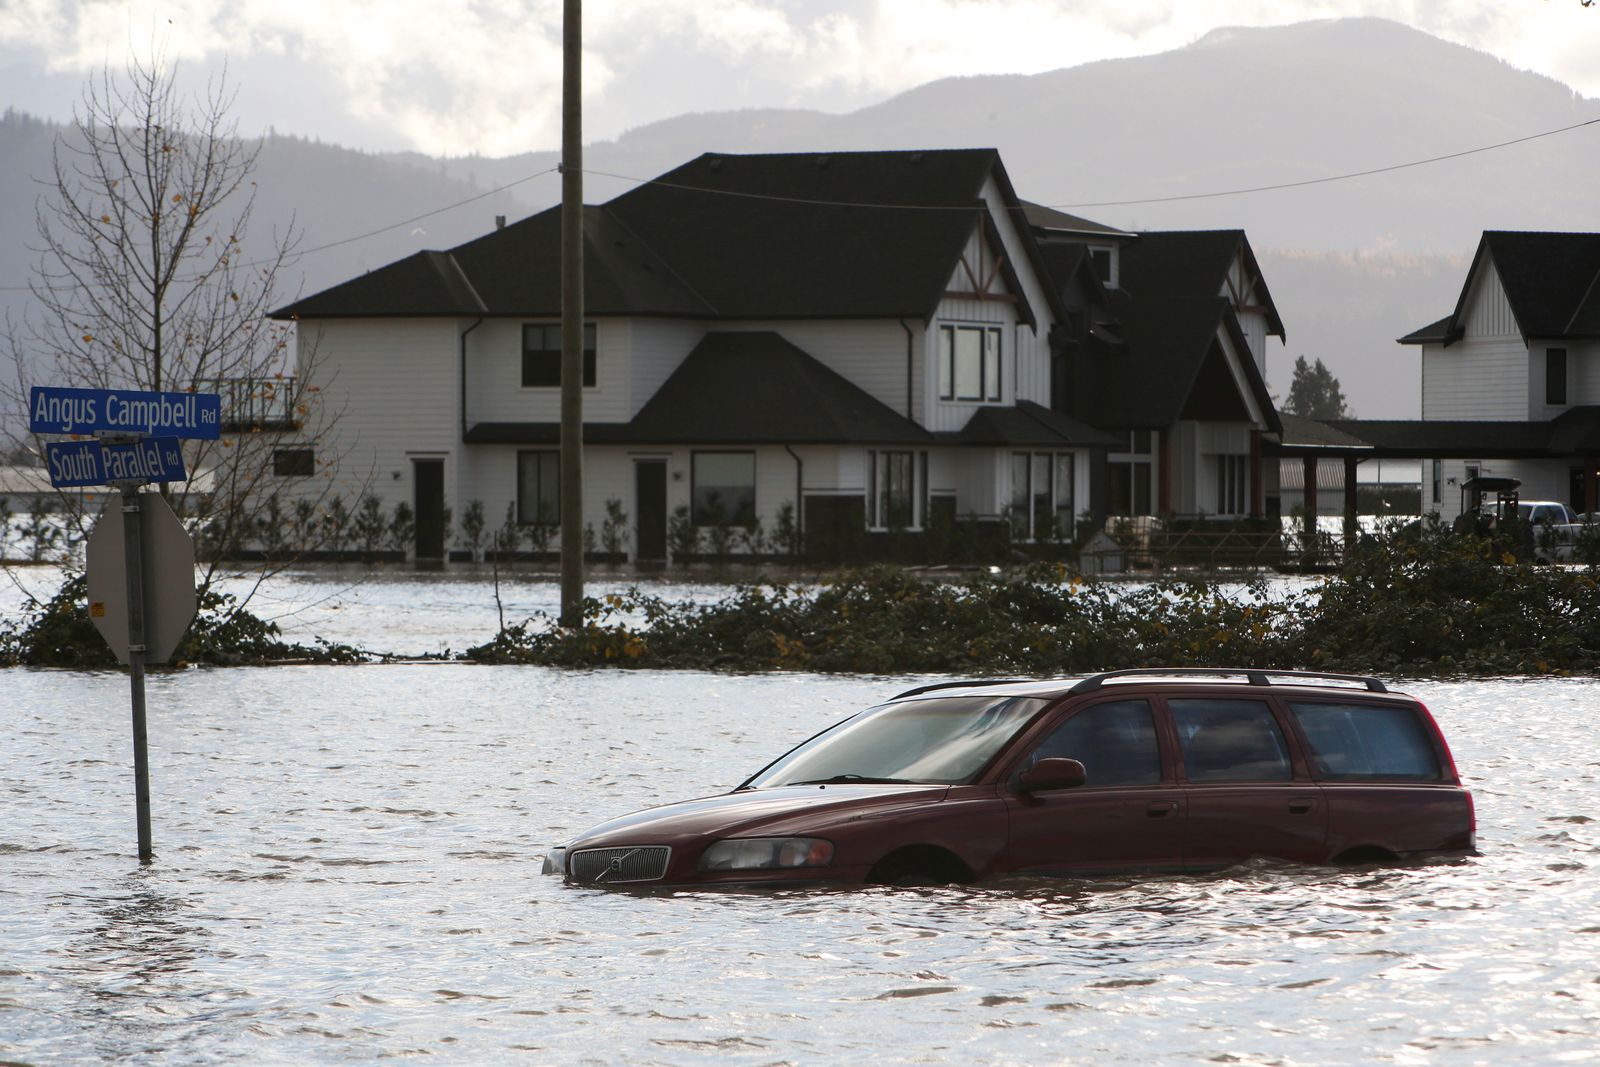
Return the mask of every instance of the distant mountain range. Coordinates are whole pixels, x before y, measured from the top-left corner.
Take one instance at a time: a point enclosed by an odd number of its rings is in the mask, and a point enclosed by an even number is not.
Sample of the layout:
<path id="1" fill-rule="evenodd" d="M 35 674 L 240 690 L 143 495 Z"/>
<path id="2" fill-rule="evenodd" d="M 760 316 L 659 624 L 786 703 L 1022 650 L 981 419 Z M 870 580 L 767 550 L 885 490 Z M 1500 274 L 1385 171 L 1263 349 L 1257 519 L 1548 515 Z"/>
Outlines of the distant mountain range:
<path id="1" fill-rule="evenodd" d="M 1600 230 L 1600 201 L 1588 179 L 1600 154 L 1600 124 L 1501 149 L 1355 179 L 1235 195 L 1196 196 L 1303 182 L 1458 153 L 1600 118 L 1600 104 L 1549 78 L 1385 20 L 1351 18 L 1262 29 L 1214 31 L 1188 47 L 1153 56 L 1099 62 L 1035 75 L 945 78 L 849 114 L 757 110 L 685 115 L 585 148 L 586 200 L 597 203 L 705 151 L 744 152 L 997 146 L 1021 197 L 1132 229 L 1245 228 L 1288 329 L 1288 346 L 1269 356 L 1269 380 L 1281 397 L 1295 355 L 1320 358 L 1338 375 L 1361 417 L 1414 417 L 1420 391 L 1415 351 L 1394 345 L 1394 338 L 1449 311 L 1482 229 Z M 412 153 L 372 154 L 276 135 L 264 145 L 259 168 L 258 224 L 293 218 L 302 233 L 304 292 L 318 289 L 422 248 L 445 248 L 489 230 L 497 213 L 515 217 L 551 205 L 560 196 L 553 152 L 440 160 Z M 10 111 L 0 121 L 0 287 L 25 284 L 33 262 L 34 205 L 57 127 Z M 416 217 L 515 182 L 520 184 L 437 216 Z M 375 236 L 314 250 L 414 218 Z"/>

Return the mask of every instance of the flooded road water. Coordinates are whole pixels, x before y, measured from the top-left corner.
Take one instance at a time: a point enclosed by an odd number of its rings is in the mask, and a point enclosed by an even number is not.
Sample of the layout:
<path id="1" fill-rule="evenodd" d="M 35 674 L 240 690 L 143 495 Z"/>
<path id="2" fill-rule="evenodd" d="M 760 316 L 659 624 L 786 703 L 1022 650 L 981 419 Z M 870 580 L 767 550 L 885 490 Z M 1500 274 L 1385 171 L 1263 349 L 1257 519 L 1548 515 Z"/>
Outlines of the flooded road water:
<path id="1" fill-rule="evenodd" d="M 1600 1059 L 1600 757 L 1592 726 L 1600 685 L 1569 681 L 1413 684 L 1438 717 L 1477 796 L 1482 857 L 1454 864 L 1388 870 L 1250 866 L 1208 876 L 1127 881 L 1033 881 L 938 889 L 637 895 L 568 888 L 537 873 L 544 849 L 598 820 L 649 804 L 724 790 L 796 739 L 904 687 L 906 680 L 559 672 L 536 668 L 433 665 L 190 671 L 151 679 L 149 698 L 156 863 L 137 866 L 125 676 L 10 670 L 0 677 L 0 1062 L 36 1064 L 364 1063 L 403 1057 L 434 1063 L 995 1063 L 1553 1063 Z"/>

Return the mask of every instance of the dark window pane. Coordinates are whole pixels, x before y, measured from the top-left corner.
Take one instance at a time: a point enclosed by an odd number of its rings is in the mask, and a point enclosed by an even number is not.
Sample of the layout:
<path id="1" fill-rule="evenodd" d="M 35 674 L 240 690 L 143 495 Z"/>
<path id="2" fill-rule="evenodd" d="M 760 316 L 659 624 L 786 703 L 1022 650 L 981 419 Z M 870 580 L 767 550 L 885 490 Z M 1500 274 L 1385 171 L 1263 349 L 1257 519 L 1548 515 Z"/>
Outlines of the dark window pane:
<path id="1" fill-rule="evenodd" d="M 1567 350 L 1563 348 L 1551 348 L 1546 350 L 1546 368 L 1547 374 L 1546 395 L 1546 404 L 1567 404 Z"/>
<path id="2" fill-rule="evenodd" d="M 756 522 L 755 452 L 695 452 L 693 456 L 693 523 L 702 526 L 734 525 L 751 526 Z"/>
<path id="3" fill-rule="evenodd" d="M 1292 772 L 1282 734 L 1267 705 L 1262 701 L 1244 700 L 1174 699 L 1169 703 L 1178 732 L 1186 771 L 1190 781 L 1230 781 L 1289 780 Z"/>
<path id="4" fill-rule="evenodd" d="M 560 522 L 559 451 L 524 451 L 518 453 L 518 472 L 517 521 L 522 524 L 555 525 Z"/>
<path id="5" fill-rule="evenodd" d="M 1131 490 L 1133 465 L 1125 462 L 1107 463 L 1108 514 L 1119 516 L 1133 515 Z"/>
<path id="6" fill-rule="evenodd" d="M 310 448 L 288 448 L 274 450 L 273 457 L 274 475 L 281 477 L 309 477 L 315 473 L 314 451 Z"/>
<path id="7" fill-rule="evenodd" d="M 1437 754 L 1424 725 L 1412 708 L 1391 706 L 1291 703 L 1290 708 L 1310 746 L 1313 766 L 1318 777 L 1342 779 L 1389 778 L 1437 780 L 1442 776 Z"/>
<path id="8" fill-rule="evenodd" d="M 1029 765 L 1040 759 L 1060 757 L 1076 759 L 1085 766 L 1089 786 L 1157 783 L 1161 778 L 1160 758 L 1150 705 L 1144 700 L 1126 700 L 1090 706 L 1078 712 L 1056 728 L 1030 757 Z"/>
<path id="9" fill-rule="evenodd" d="M 1141 515 L 1148 515 L 1152 513 L 1151 500 L 1151 465 L 1147 463 L 1138 463 L 1133 465 L 1134 484 L 1133 491 L 1133 500 L 1134 514 Z"/>
<path id="10" fill-rule="evenodd" d="M 1091 259 L 1097 276 L 1103 284 L 1109 284 L 1111 280 L 1112 253 L 1110 249 L 1102 248 L 1095 248 L 1090 251 Z"/>
<path id="11" fill-rule="evenodd" d="M 528 324 L 523 329 L 522 383 L 523 387 L 559 387 L 561 380 L 561 328 L 559 324 Z M 596 383 L 596 326 L 590 323 L 585 325 L 583 336 L 583 385 L 592 388 Z"/>

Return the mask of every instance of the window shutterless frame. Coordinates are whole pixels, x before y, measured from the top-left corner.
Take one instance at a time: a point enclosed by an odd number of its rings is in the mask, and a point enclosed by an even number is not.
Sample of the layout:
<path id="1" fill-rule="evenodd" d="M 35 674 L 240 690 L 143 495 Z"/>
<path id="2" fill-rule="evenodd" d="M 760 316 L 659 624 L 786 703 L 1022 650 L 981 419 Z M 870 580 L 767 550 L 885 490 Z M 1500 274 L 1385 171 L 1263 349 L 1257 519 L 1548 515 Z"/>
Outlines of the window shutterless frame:
<path id="1" fill-rule="evenodd" d="M 521 370 L 521 385 L 526 388 L 558 388 L 560 384 L 560 372 L 562 348 L 560 323 L 530 324 L 523 324 L 523 346 Z M 597 331 L 594 323 L 585 323 L 583 334 L 583 386 L 590 389 L 596 385 L 597 365 Z"/>
<path id="2" fill-rule="evenodd" d="M 940 345 L 938 369 L 939 399 L 949 401 L 978 402 L 998 402 L 1002 396 L 1002 327 L 997 324 L 974 324 L 946 323 L 939 326 Z"/>

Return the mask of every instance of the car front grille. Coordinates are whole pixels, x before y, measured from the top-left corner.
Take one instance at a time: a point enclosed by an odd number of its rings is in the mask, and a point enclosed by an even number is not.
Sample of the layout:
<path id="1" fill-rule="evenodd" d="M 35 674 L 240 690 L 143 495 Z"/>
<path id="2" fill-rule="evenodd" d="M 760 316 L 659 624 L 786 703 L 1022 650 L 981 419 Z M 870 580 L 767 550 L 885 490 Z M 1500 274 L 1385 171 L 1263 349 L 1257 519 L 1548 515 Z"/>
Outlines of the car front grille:
<path id="1" fill-rule="evenodd" d="M 577 883 L 606 885 L 659 880 L 665 875 L 671 849 L 666 846 L 638 846 L 584 850 L 570 854 L 568 860 L 568 875 L 570 880 Z"/>

